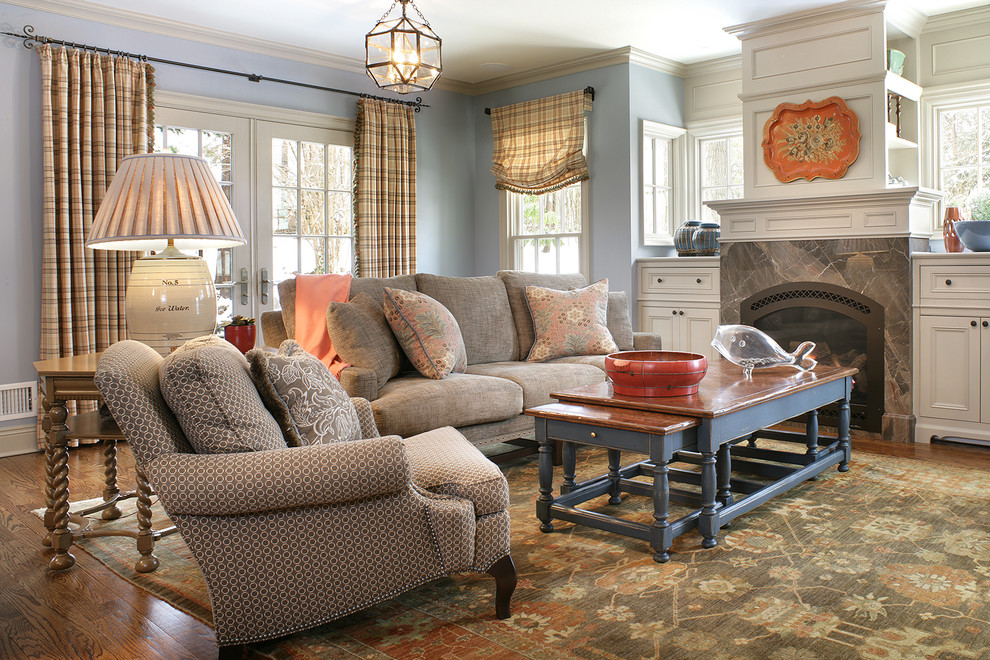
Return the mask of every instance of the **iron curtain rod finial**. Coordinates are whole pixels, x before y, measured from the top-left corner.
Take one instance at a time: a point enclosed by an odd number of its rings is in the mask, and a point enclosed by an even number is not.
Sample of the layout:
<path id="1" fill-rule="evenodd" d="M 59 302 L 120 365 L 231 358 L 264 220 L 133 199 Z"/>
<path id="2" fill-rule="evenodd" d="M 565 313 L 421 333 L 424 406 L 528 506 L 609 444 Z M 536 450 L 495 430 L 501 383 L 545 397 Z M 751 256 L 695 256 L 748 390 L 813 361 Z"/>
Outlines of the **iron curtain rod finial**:
<path id="1" fill-rule="evenodd" d="M 583 90 L 585 94 L 590 95 L 592 101 L 596 100 L 595 99 L 595 90 L 593 86 L 588 86 Z M 491 107 L 486 107 L 483 112 L 487 115 L 491 115 Z"/>

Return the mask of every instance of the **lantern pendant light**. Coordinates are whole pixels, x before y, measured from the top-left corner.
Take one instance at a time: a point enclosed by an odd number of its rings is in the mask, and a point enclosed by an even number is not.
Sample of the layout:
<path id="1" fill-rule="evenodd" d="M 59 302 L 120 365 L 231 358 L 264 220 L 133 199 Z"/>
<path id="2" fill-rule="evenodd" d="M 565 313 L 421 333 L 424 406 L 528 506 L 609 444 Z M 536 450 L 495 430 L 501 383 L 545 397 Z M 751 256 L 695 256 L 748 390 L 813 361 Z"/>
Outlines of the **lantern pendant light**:
<path id="1" fill-rule="evenodd" d="M 403 94 L 430 90 L 441 73 L 441 41 L 412 0 L 394 0 L 393 4 L 366 36 L 366 71 L 380 88 Z M 422 21 L 417 21 L 407 17 L 407 5 L 412 7 Z M 401 16 L 392 16 L 397 4 L 401 6 Z"/>

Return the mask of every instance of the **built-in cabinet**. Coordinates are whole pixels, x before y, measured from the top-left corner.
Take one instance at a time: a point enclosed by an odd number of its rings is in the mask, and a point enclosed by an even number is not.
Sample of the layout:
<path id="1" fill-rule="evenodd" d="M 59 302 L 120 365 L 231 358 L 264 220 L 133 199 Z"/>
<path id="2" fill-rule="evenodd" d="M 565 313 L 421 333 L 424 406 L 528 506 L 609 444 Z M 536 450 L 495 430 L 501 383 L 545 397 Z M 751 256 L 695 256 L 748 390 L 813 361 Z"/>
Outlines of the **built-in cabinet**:
<path id="1" fill-rule="evenodd" d="M 718 355 L 710 343 L 719 324 L 720 289 L 719 284 L 718 257 L 671 257 L 638 260 L 638 314 L 640 330 L 660 334 L 664 349 L 694 352 L 706 355 L 710 361 Z"/>
<path id="2" fill-rule="evenodd" d="M 916 441 L 926 443 L 935 437 L 990 445 L 990 253 L 966 253 L 962 254 L 913 254 L 914 302 L 914 407 L 917 420 Z"/>

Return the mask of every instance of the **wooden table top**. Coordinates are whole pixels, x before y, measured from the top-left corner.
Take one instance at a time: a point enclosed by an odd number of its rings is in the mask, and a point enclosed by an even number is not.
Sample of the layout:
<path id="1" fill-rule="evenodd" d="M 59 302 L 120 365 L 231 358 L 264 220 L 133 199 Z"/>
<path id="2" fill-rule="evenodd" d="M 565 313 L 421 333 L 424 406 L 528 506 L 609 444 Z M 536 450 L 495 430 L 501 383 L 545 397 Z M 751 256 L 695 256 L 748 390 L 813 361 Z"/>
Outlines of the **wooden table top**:
<path id="1" fill-rule="evenodd" d="M 59 358 L 35 361 L 33 364 L 40 378 L 52 376 L 94 376 L 102 352 L 98 352 Z"/>
<path id="2" fill-rule="evenodd" d="M 551 403 L 525 410 L 525 414 L 546 419 L 580 423 L 612 429 L 621 429 L 658 435 L 666 435 L 698 426 L 701 422 L 696 418 L 660 413 L 647 412 L 619 407 L 570 403 Z"/>
<path id="3" fill-rule="evenodd" d="M 708 371 L 699 385 L 699 391 L 694 395 L 667 397 L 643 397 L 615 394 L 609 382 L 551 392 L 552 397 L 564 402 L 613 407 L 699 418 L 717 417 L 823 384 L 854 375 L 859 371 L 855 368 L 818 365 L 814 370 L 806 372 L 787 367 L 754 370 L 751 379 L 744 378 L 743 368 L 722 359 L 709 361 Z"/>

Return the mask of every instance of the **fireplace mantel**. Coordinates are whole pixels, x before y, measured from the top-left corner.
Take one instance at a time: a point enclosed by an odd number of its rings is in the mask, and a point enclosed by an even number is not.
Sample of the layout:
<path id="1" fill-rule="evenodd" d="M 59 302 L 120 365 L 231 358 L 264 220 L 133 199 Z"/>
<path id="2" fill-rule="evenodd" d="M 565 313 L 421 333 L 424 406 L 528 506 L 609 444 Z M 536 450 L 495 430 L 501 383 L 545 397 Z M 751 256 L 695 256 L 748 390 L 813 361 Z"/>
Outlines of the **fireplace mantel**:
<path id="1" fill-rule="evenodd" d="M 720 243 L 815 239 L 900 237 L 929 238 L 941 192 L 915 187 L 881 189 L 871 192 L 813 197 L 719 200 L 704 203 L 719 214 L 721 222 Z"/>

